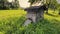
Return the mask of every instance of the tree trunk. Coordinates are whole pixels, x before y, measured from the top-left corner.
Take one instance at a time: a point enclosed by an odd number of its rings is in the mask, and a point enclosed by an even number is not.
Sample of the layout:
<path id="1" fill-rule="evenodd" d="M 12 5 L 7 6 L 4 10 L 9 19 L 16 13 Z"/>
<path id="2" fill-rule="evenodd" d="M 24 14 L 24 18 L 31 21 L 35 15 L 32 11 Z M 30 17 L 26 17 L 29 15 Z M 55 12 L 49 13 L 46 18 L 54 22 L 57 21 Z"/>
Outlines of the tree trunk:
<path id="1" fill-rule="evenodd" d="M 59 16 L 60 14 L 60 8 L 59 10 Z"/>

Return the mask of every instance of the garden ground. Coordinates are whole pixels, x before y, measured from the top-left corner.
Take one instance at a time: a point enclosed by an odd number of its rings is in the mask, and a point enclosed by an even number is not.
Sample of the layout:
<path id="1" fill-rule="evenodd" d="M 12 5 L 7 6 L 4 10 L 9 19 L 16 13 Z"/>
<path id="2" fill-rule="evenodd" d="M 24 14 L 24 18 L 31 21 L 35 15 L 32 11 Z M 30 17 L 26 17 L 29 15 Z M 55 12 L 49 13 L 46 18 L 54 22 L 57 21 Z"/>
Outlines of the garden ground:
<path id="1" fill-rule="evenodd" d="M 48 14 L 44 13 L 44 20 L 41 21 L 35 24 L 33 24 L 33 23 L 26 27 L 21 26 L 25 20 L 26 12 L 23 10 L 0 10 L 0 34 L 60 34 L 60 15 L 58 15 L 58 11 L 56 9 L 55 13 L 53 10 L 49 10 L 49 13 Z"/>

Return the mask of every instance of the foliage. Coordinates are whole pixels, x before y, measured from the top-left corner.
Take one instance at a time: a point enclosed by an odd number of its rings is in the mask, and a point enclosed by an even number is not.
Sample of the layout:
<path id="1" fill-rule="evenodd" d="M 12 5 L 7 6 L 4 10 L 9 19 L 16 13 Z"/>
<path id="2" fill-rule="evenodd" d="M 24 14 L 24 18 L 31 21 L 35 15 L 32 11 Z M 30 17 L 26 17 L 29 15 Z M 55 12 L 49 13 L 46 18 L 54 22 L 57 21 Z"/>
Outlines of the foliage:
<path id="1" fill-rule="evenodd" d="M 16 0 L 14 1 L 16 2 L 11 2 L 11 3 L 6 0 L 0 0 L 0 9 L 18 9 L 19 7 L 18 1 Z"/>

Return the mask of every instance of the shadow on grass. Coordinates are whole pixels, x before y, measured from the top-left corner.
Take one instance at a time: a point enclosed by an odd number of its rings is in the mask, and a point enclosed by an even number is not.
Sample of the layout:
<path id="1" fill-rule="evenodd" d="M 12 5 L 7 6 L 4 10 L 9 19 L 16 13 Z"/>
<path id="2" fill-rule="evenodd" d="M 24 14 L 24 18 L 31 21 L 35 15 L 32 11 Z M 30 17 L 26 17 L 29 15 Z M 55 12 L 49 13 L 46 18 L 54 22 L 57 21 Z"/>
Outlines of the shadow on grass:
<path id="1" fill-rule="evenodd" d="M 47 13 L 47 15 L 55 17 L 57 17 L 59 16 Z"/>

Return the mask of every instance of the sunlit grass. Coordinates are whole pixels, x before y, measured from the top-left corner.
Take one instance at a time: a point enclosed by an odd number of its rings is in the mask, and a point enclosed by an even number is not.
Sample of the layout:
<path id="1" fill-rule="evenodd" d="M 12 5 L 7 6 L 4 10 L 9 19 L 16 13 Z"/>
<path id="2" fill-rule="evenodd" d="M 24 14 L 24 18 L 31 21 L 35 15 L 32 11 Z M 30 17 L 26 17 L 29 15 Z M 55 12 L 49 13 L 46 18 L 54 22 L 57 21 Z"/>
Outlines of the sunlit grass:
<path id="1" fill-rule="evenodd" d="M 4 34 L 4 32 L 0 32 L 0 34 Z"/>
<path id="2" fill-rule="evenodd" d="M 49 10 L 49 13 L 48 14 L 44 13 L 44 20 L 41 21 L 35 24 L 31 23 L 33 24 L 31 24 L 27 27 L 23 27 L 22 24 L 23 24 L 25 20 L 26 12 L 23 10 L 0 10 L 0 34 L 60 34 L 60 15 L 58 15 L 58 11 L 56 10 L 57 11 L 53 13 L 53 10 Z"/>
<path id="3" fill-rule="evenodd" d="M 25 10 L 0 10 L 0 21 L 2 19 L 6 19 L 11 17 L 15 18 L 13 17 L 18 17 L 23 16 L 27 13 L 23 11 Z"/>
<path id="4" fill-rule="evenodd" d="M 53 10 L 49 10 L 48 14 L 44 14 L 44 18 L 50 20 L 54 20 L 55 19 L 59 21 L 60 21 L 60 15 L 58 15 L 58 11 L 56 9 L 55 13 Z"/>

